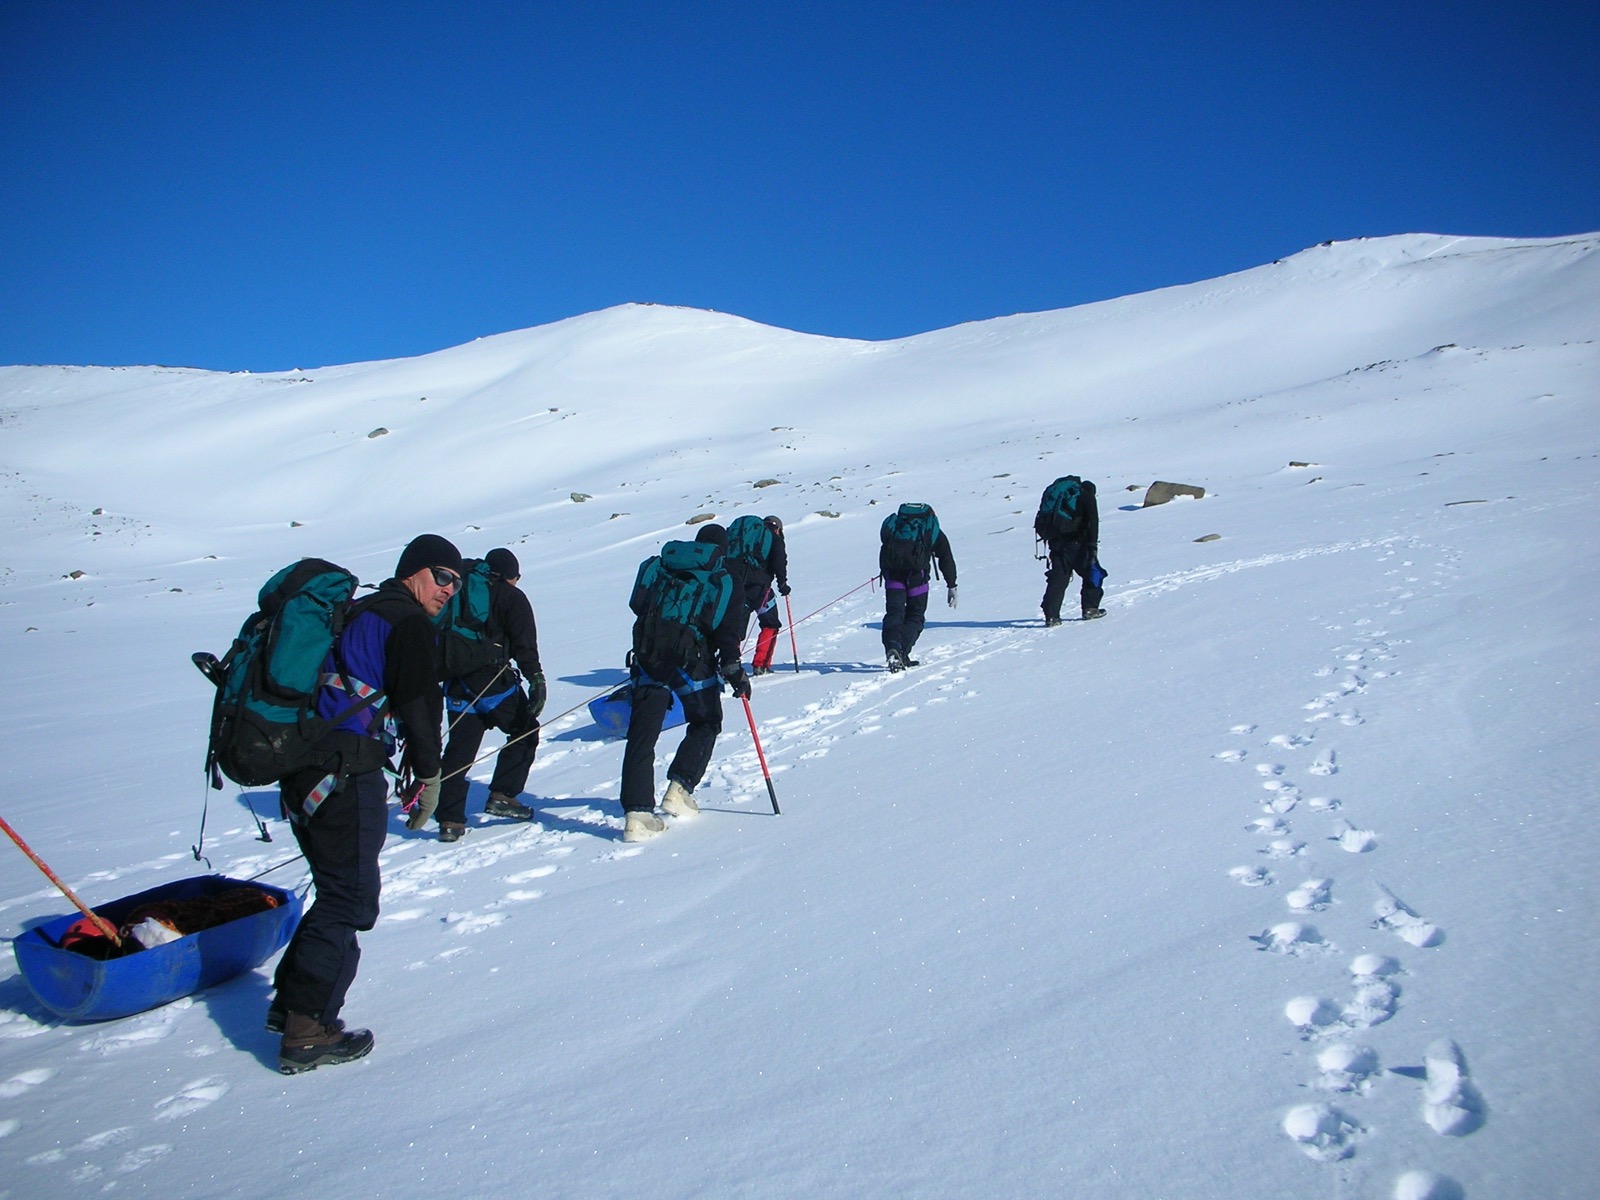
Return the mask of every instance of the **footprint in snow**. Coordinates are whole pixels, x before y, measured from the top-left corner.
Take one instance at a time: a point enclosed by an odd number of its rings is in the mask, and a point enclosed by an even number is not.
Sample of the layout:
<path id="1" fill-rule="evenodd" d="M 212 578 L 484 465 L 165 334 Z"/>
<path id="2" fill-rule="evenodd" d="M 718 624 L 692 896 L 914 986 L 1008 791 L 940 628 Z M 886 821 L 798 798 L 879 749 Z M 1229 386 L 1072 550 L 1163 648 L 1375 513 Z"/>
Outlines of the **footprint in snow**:
<path id="1" fill-rule="evenodd" d="M 1242 885 L 1252 887 L 1269 886 L 1275 882 L 1275 878 L 1272 872 L 1263 867 L 1249 867 L 1241 866 L 1233 868 L 1229 871 L 1229 876 Z"/>
<path id="2" fill-rule="evenodd" d="M 227 1083 L 215 1078 L 204 1078 L 187 1084 L 182 1091 L 158 1101 L 155 1107 L 155 1117 L 159 1120 L 171 1120 L 189 1116 L 222 1098 L 230 1090 Z"/>
<path id="3" fill-rule="evenodd" d="M 471 934 L 482 933 L 506 921 L 506 915 L 502 913 L 469 913 L 448 913 L 441 920 L 443 924 L 457 934 Z"/>
<path id="4" fill-rule="evenodd" d="M 10 1135 L 21 1127 L 21 1122 L 13 1118 L 0 1120 L 0 1139 Z"/>
<path id="5" fill-rule="evenodd" d="M 799 756 L 801 760 L 806 760 L 818 758 L 826 756 L 829 752 L 828 748 L 824 747 L 820 747 L 806 752 Z"/>
<path id="6" fill-rule="evenodd" d="M 152 1012 L 129 1018 L 115 1029 L 89 1038 L 84 1044 L 84 1050 L 110 1054 L 163 1039 L 171 1034 L 179 1018 L 194 1002 L 193 997 L 185 997 Z"/>
<path id="7" fill-rule="evenodd" d="M 1335 1107 L 1321 1103 L 1296 1106 L 1284 1116 L 1281 1129 L 1310 1157 L 1318 1162 L 1334 1162 L 1350 1157 L 1354 1152 L 1353 1142 L 1364 1132 L 1363 1128 Z"/>
<path id="8" fill-rule="evenodd" d="M 1247 723 L 1232 726 L 1229 731 L 1231 734 L 1240 735 L 1246 735 L 1254 732 L 1257 727 L 1255 724 Z"/>
<path id="9" fill-rule="evenodd" d="M 1338 770 L 1335 751 L 1330 749 L 1320 753 L 1307 769 L 1310 774 L 1323 777 L 1335 775 Z"/>
<path id="10" fill-rule="evenodd" d="M 515 885 L 545 877 L 556 872 L 559 868 L 553 865 L 544 865 L 503 877 L 503 882 Z"/>
<path id="11" fill-rule="evenodd" d="M 1336 841 L 1342 850 L 1354 854 L 1366 853 L 1376 848 L 1378 836 L 1372 831 L 1347 826 L 1344 830 L 1330 839 Z"/>
<path id="12" fill-rule="evenodd" d="M 1358 712 L 1352 710 L 1338 714 L 1338 720 L 1343 724 L 1350 727 L 1358 726 L 1365 723 L 1365 718 Z"/>
<path id="13" fill-rule="evenodd" d="M 1335 798 L 1319 796 L 1308 798 L 1306 802 L 1308 809 L 1314 812 L 1325 813 L 1336 811 L 1342 807 L 1341 802 Z"/>
<path id="14" fill-rule="evenodd" d="M 1465 1200 L 1465 1190 L 1451 1178 L 1425 1170 L 1410 1170 L 1403 1173 L 1397 1178 L 1393 1194 L 1393 1200 Z"/>
<path id="15" fill-rule="evenodd" d="M 1382 1072 L 1377 1052 L 1366 1046 L 1340 1041 L 1327 1046 L 1318 1053 L 1316 1059 L 1320 1073 L 1313 1083 L 1314 1087 L 1326 1091 L 1364 1094 L 1369 1091 L 1375 1078 Z"/>
<path id="16" fill-rule="evenodd" d="M 891 716 L 897 718 L 912 714 L 918 710 L 916 705 L 901 708 L 895 711 Z"/>
<path id="17" fill-rule="evenodd" d="M 1341 1015 L 1345 1024 L 1352 1029 L 1366 1029 L 1388 1021 L 1398 1009 L 1399 985 L 1389 979 L 1359 982 L 1354 996 Z"/>
<path id="18" fill-rule="evenodd" d="M 1326 1031 L 1339 1023 L 1339 1012 L 1332 1002 L 1316 996 L 1300 996 L 1292 999 L 1284 1006 L 1284 1016 L 1301 1031 L 1303 1036 L 1315 1035 Z"/>
<path id="19" fill-rule="evenodd" d="M 53 1077 L 55 1070 L 51 1068 L 38 1068 L 18 1073 L 0 1085 L 0 1099 L 11 1099 L 22 1095 Z"/>
<path id="20" fill-rule="evenodd" d="M 1298 749 L 1310 744 L 1313 740 L 1312 736 L 1282 734 L 1278 734 L 1269 739 L 1269 744 L 1282 749 Z"/>
<path id="21" fill-rule="evenodd" d="M 1273 860 L 1286 860 L 1303 855 L 1306 849 L 1305 844 L 1288 838 L 1275 839 L 1266 847 L 1257 852 Z"/>
<path id="22" fill-rule="evenodd" d="M 1288 922 L 1274 926 L 1260 934 L 1251 936 L 1250 940 L 1256 943 L 1260 950 L 1300 957 L 1334 952 L 1335 948 L 1321 936 L 1315 927 L 1294 922 Z"/>
<path id="23" fill-rule="evenodd" d="M 1425 1073 L 1423 1103 L 1423 1116 L 1428 1125 L 1443 1136 L 1465 1136 L 1477 1130 L 1484 1123 L 1486 1112 L 1482 1095 L 1470 1079 L 1464 1057 L 1455 1042 L 1447 1038 L 1438 1040 L 1429 1045 L 1425 1054 Z"/>
<path id="24" fill-rule="evenodd" d="M 1263 776 L 1279 776 L 1286 770 L 1282 764 L 1261 763 L 1256 765 L 1255 769 L 1257 773 Z"/>
<path id="25" fill-rule="evenodd" d="M 1326 879 L 1308 879 L 1292 890 L 1285 899 L 1288 907 L 1297 911 L 1320 911 L 1328 908 L 1331 903 L 1331 881 Z"/>
<path id="26" fill-rule="evenodd" d="M 1254 820 L 1246 827 L 1249 832 L 1269 836 L 1277 836 L 1285 834 L 1289 831 L 1289 826 L 1279 818 L 1269 816 Z"/>
<path id="27" fill-rule="evenodd" d="M 1444 931 L 1435 924 L 1424 919 L 1401 902 L 1391 893 L 1385 891 L 1374 907 L 1376 918 L 1373 927 L 1389 930 L 1411 945 L 1420 948 L 1429 948 L 1439 945 L 1444 939 Z"/>

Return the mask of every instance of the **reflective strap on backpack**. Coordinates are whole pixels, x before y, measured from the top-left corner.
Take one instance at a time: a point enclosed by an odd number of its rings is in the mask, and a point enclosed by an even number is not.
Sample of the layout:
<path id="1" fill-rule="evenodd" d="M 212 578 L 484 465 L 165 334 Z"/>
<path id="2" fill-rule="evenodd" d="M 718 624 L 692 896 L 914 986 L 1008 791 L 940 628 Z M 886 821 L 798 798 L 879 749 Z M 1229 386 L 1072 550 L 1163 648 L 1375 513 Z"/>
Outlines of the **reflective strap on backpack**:
<path id="1" fill-rule="evenodd" d="M 309 823 L 322 803 L 336 790 L 339 784 L 339 778 L 337 774 L 330 773 L 323 778 L 307 795 L 302 802 L 299 812 L 289 809 L 290 820 L 303 824 Z"/>

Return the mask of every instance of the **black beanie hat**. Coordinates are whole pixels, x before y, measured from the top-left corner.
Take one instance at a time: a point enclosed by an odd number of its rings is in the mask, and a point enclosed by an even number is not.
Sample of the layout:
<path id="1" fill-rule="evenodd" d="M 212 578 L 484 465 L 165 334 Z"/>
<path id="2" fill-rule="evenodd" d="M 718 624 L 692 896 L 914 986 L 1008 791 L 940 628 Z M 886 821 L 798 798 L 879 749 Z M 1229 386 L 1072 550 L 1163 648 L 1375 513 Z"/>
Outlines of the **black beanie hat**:
<path id="1" fill-rule="evenodd" d="M 711 523 L 700 526 L 694 541 L 702 543 L 714 543 L 725 552 L 728 544 L 728 537 L 727 530 L 719 524 Z"/>
<path id="2" fill-rule="evenodd" d="M 405 548 L 400 557 L 394 572 L 394 579 L 403 580 L 426 568 L 439 567 L 454 571 L 459 575 L 464 568 L 460 552 L 450 541 L 439 535 L 425 534 L 413 539 Z"/>
<path id="3" fill-rule="evenodd" d="M 506 580 L 520 578 L 520 565 L 514 553 L 508 549 L 503 547 L 490 550 L 484 559 L 492 573 Z"/>

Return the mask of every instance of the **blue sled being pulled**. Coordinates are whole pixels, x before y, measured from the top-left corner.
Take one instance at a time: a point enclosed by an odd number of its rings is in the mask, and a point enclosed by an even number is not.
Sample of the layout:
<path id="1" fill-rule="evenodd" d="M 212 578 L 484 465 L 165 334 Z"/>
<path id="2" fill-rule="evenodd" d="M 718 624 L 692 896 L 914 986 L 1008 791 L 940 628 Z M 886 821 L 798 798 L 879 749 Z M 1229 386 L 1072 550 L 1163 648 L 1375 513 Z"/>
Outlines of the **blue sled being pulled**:
<path id="1" fill-rule="evenodd" d="M 106 1020 L 126 1016 L 165 1004 L 231 978 L 257 966 L 287 944 L 301 918 L 302 900 L 296 893 L 268 885 L 209 875 L 177 881 L 95 907 L 95 912 L 116 927 L 135 909 L 153 902 L 201 900 L 236 888 L 255 888 L 276 901 L 276 906 L 183 936 L 171 942 L 102 961 L 59 945 L 70 928 L 84 919 L 77 913 L 51 919 L 13 938 L 13 949 L 23 978 L 38 1001 L 59 1016 L 78 1021 Z"/>
<path id="2" fill-rule="evenodd" d="M 608 737 L 625 737 L 628 731 L 631 715 L 632 684 L 628 683 L 607 695 L 590 702 L 588 706 L 593 720 Z M 684 724 L 686 720 L 680 698 L 674 692 L 671 704 L 662 725 L 663 730 Z"/>

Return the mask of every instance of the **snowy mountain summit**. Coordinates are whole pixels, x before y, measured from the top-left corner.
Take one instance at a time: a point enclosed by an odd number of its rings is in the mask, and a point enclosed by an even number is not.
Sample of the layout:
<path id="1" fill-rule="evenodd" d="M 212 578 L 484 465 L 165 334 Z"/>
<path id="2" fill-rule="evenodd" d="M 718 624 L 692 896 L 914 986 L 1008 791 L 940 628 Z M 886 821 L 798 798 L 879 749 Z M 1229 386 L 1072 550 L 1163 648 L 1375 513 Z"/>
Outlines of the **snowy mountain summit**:
<path id="1" fill-rule="evenodd" d="M 384 849 L 384 898 L 347 1011 L 378 1039 L 363 1061 L 286 1080 L 262 1022 L 270 976 L 254 972 L 170 1006 L 99 1026 L 58 1022 L 0 965 L 0 1195 L 270 1196 L 311 1186 L 345 1195 L 873 1197 L 1584 1197 L 1593 1189 L 1585 1138 L 1600 1110 L 1591 897 L 1600 562 L 1590 513 L 1600 477 L 1600 233 L 1543 241 L 1412 235 L 1323 245 L 1236 275 L 1063 311 L 1007 316 L 886 343 L 817 338 L 700 310 L 631 304 L 408 359 L 251 375 L 165 367 L 0 367 L 0 661 L 13 701 L 0 721 L 4 816 L 89 904 L 208 870 L 298 887 L 306 878 L 270 790 L 205 792 L 200 770 L 211 696 L 189 653 L 224 650 L 270 573 L 304 555 L 329 558 L 378 583 L 415 533 L 443 533 L 470 555 L 512 547 L 534 606 L 551 694 L 523 825 L 482 815 L 492 760 L 473 769 L 469 835 L 450 846 L 394 823 Z M 776 673 L 756 679 L 752 710 L 784 812 L 774 816 L 742 706 L 730 704 L 697 815 L 638 847 L 620 842 L 619 747 L 590 723 L 584 703 L 622 680 L 635 567 L 695 520 L 781 515 L 794 587 Z M 913 671 L 883 671 L 877 526 L 908 499 L 933 504 L 960 565 L 960 608 L 934 603 Z M 1043 487 L 1070 472 L 1099 484 L 1106 619 L 1044 629 L 1032 518 Z M 67 906 L 21 853 L 0 853 L 0 925 L 10 937 Z M 1158 479 L 1205 491 L 1146 508 Z"/>

